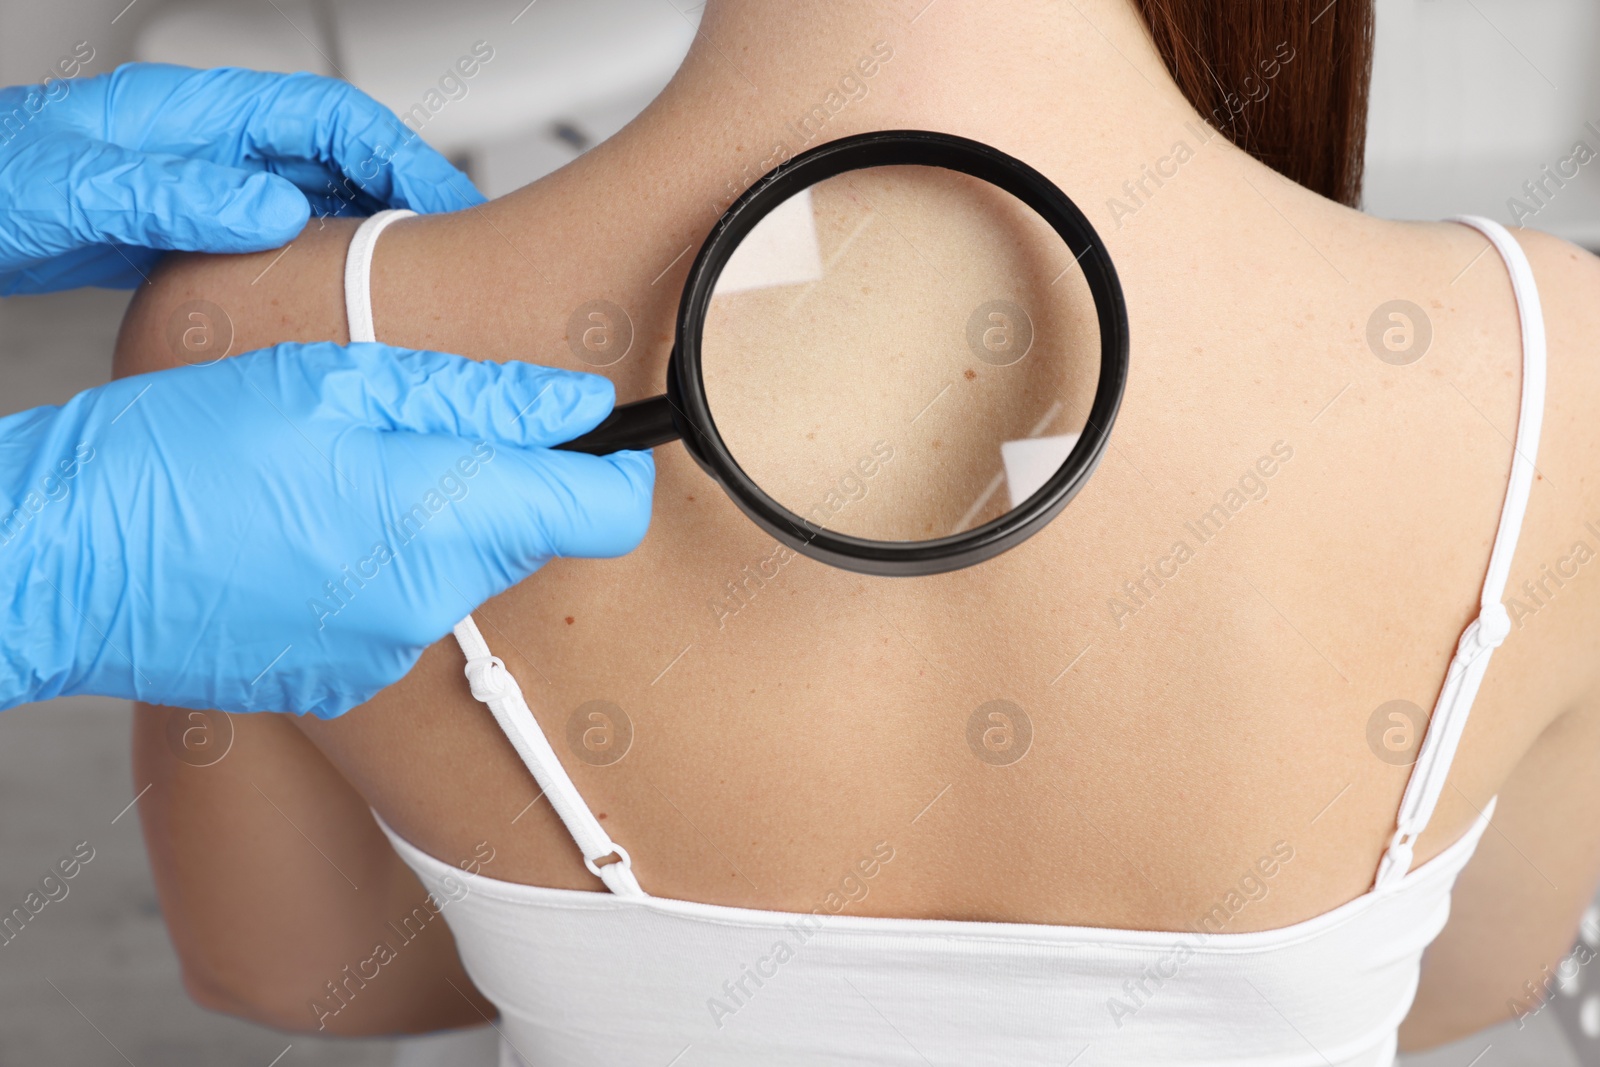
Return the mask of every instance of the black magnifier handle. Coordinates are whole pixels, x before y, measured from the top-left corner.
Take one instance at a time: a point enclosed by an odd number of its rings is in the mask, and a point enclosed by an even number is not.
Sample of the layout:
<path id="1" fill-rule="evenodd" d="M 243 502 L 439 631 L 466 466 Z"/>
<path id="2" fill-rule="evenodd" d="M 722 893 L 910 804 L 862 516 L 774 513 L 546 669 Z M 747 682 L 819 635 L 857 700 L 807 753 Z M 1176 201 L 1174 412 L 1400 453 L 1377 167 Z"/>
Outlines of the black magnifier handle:
<path id="1" fill-rule="evenodd" d="M 616 407 L 594 430 L 553 448 L 595 455 L 605 455 L 624 450 L 642 450 L 679 439 L 681 435 L 674 421 L 672 404 L 666 394 Z"/>

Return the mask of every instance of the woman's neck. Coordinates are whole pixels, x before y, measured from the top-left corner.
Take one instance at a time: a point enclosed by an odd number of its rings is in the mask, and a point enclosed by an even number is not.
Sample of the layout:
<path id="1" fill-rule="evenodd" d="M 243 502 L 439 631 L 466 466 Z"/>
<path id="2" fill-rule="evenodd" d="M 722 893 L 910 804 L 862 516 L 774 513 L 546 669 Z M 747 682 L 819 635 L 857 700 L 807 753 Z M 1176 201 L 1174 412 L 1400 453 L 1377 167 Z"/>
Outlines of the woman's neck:
<path id="1" fill-rule="evenodd" d="M 1071 195 L 1107 237 L 1153 201 L 1235 202 L 1250 195 L 1241 178 L 1259 187 L 1273 175 L 1218 132 L 1248 117 L 1247 110 L 1271 91 L 1271 79 L 1295 57 L 1288 44 L 1259 60 L 1260 80 L 1229 95 L 1240 107 L 1202 118 L 1168 74 L 1143 19 L 1127 0 L 1020 0 L 1000 5 L 971 0 L 917 0 L 841 5 L 832 0 L 798 0 L 778 7 L 765 0 L 709 0 L 694 46 L 671 84 L 632 125 L 571 169 L 584 176 L 648 169 L 651 199 L 686 196 L 696 204 L 695 224 L 701 233 L 734 198 L 770 168 L 814 145 L 871 129 L 926 128 L 972 137 L 1018 156 L 1046 173 Z M 1321 198 L 1280 182 L 1282 195 L 1315 202 Z M 1174 182 L 1188 191 L 1177 196 L 1162 191 Z"/>
<path id="2" fill-rule="evenodd" d="M 1236 280 L 1261 269 L 1263 247 L 1292 262 L 1358 216 L 1284 180 L 1235 147 L 1218 130 L 1241 115 L 1199 116 L 1170 77 L 1139 14 L 1124 0 L 1018 1 L 997 6 L 968 0 L 918 0 L 842 5 L 826 0 L 799 0 L 780 6 L 760 0 L 710 0 L 692 50 L 670 84 L 636 121 L 571 165 L 497 203 L 470 255 L 500 257 L 507 283 L 496 303 L 526 309 L 532 343 L 561 343 L 571 309 L 600 298 L 626 308 L 641 341 L 656 357 L 611 370 L 624 397 L 644 396 L 658 387 L 682 283 L 699 243 L 728 204 L 769 169 L 812 146 L 868 130 L 930 128 L 987 142 L 1035 166 L 1064 189 L 1107 241 L 1129 293 L 1164 292 L 1160 307 L 1133 306 L 1134 316 L 1179 314 L 1167 283 L 1177 248 L 1204 249 L 1215 265 L 1246 231 L 1257 236 L 1253 252 L 1237 248 Z M 550 246 L 586 250 L 555 268 L 530 269 Z M 1263 56 L 1263 76 L 1293 57 Z M 1214 305 L 1219 294 L 1194 294 L 1196 301 Z"/>
<path id="3" fill-rule="evenodd" d="M 1200 119 L 1167 73 L 1141 18 L 1125 0 L 1079 0 L 994 4 L 965 0 L 900 0 L 892 3 L 841 5 L 831 0 L 803 0 L 778 7 L 764 0 L 712 0 L 707 6 L 699 36 L 679 75 L 646 115 L 643 123 L 692 124 L 697 138 L 732 139 L 742 162 L 724 182 L 741 188 L 783 157 L 850 133 L 893 127 L 935 128 L 1036 155 L 1040 143 L 1054 143 L 1057 158 L 1037 161 L 1044 167 L 1066 166 L 1065 178 L 1134 174 Z"/>

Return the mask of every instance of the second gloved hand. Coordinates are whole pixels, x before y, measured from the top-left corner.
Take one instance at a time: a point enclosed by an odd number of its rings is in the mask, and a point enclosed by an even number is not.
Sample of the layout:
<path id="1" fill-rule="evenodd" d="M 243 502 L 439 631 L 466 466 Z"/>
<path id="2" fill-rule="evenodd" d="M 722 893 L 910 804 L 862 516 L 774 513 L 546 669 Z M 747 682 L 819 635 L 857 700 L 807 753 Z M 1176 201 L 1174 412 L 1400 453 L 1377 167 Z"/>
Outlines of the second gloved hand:
<path id="1" fill-rule="evenodd" d="M 312 214 L 370 214 L 389 206 L 428 212 L 459 210 L 484 202 L 469 180 L 383 106 L 345 82 L 304 73 L 282 74 L 227 68 L 199 70 L 161 64 L 127 64 L 108 74 L 0 91 L 0 295 L 44 292 L 87 285 L 130 288 L 144 280 L 164 249 L 228 253 L 267 250 L 294 240 Z"/>
<path id="2" fill-rule="evenodd" d="M 647 528 L 655 470 L 648 452 L 597 457 L 548 449 L 591 429 L 613 408 L 613 387 L 599 376 L 367 344 L 346 346 L 286 344 L 227 360 L 113 381 L 67 403 L 0 419 L 0 580 L 0 708 L 62 694 L 97 693 L 190 707 L 339 715 L 405 675 L 423 650 L 479 604 L 532 573 L 553 556 L 615 556 L 633 549 Z"/>

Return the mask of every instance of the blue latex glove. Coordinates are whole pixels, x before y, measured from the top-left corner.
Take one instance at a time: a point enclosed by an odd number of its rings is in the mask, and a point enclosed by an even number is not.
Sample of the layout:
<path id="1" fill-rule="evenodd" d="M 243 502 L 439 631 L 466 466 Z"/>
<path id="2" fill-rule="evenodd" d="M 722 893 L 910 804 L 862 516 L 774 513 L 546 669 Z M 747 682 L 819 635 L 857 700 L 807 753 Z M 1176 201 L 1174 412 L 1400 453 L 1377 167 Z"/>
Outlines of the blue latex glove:
<path id="1" fill-rule="evenodd" d="M 655 469 L 646 451 L 598 457 L 546 448 L 590 430 L 613 408 L 613 389 L 605 378 L 516 362 L 497 364 L 381 345 L 286 344 L 218 362 L 122 379 L 82 393 L 61 407 L 38 408 L 0 421 L 0 706 L 86 692 L 225 711 L 278 710 L 335 717 L 403 676 L 422 652 L 479 604 L 532 573 L 553 555 L 604 557 L 630 552 L 647 528 Z"/>
<path id="2" fill-rule="evenodd" d="M 284 245 L 300 233 L 312 213 L 368 215 L 384 207 L 404 207 L 423 212 L 458 210 L 484 202 L 467 178 L 401 123 L 392 112 L 344 82 L 307 74 L 284 75 L 226 68 L 200 71 L 168 65 L 131 64 L 103 76 L 0 90 L 0 295 L 45 292 L 87 285 L 128 288 L 139 284 L 164 249 L 229 253 L 259 251 Z"/>

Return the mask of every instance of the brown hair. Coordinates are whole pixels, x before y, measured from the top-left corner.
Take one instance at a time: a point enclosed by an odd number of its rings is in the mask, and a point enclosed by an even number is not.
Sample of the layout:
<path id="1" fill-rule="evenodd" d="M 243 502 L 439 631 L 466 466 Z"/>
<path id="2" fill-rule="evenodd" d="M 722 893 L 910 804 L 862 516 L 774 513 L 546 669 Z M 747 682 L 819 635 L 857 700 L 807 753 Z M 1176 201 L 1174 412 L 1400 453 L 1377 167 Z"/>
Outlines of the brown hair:
<path id="1" fill-rule="evenodd" d="M 1186 97 L 1208 121 L 1240 148 L 1289 178 L 1324 196 L 1354 207 L 1360 200 L 1372 50 L 1373 0 L 1133 0 L 1147 21 L 1164 62 Z"/>

